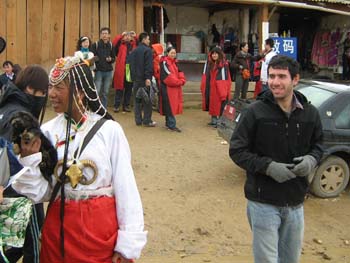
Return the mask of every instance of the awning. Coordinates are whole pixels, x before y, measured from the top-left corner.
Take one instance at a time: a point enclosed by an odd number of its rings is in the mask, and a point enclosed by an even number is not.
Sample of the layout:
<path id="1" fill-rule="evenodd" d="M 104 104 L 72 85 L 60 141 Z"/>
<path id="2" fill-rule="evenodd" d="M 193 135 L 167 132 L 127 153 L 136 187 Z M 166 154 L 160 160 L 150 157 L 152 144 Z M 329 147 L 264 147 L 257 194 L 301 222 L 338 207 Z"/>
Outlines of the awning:
<path id="1" fill-rule="evenodd" d="M 258 5 L 267 4 L 271 5 L 284 7 L 297 8 L 308 9 L 337 14 L 350 16 L 350 0 L 311 0 L 307 2 L 303 1 L 299 2 L 300 1 L 290 1 L 268 0 L 211 0 L 207 2 L 225 3 L 246 4 L 253 4 Z"/>

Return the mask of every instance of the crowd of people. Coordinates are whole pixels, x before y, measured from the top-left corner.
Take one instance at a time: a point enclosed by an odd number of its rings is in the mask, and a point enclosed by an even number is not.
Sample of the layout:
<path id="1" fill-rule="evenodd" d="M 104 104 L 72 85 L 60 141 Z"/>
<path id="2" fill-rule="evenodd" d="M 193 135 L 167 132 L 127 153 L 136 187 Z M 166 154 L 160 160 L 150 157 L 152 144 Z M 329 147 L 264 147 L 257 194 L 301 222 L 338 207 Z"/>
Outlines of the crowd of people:
<path id="1" fill-rule="evenodd" d="M 185 74 L 179 69 L 176 59 L 176 48 L 170 44 L 165 51 L 161 44 L 150 45 L 150 37 L 148 33 L 123 32 L 111 41 L 109 28 L 101 28 L 99 41 L 93 42 L 86 35 L 79 38 L 76 52 L 70 56 L 57 59 L 48 75 L 40 65 L 30 65 L 17 72 L 11 60 L 3 63 L 5 73 L 0 76 L 2 91 L 0 102 L 0 136 L 11 143 L 14 130 L 18 129 L 13 118 L 17 113 L 26 112 L 34 122 L 42 122 L 47 99 L 58 115 L 41 126 L 41 132 L 51 148 L 55 149 L 56 159 L 47 159 L 42 136 L 30 135 L 30 127 L 22 133 L 16 152 L 23 171 L 4 191 L 4 184 L 0 189 L 0 199 L 25 196 L 34 203 L 28 225 L 23 231 L 24 239 L 22 246 L 1 249 L 1 262 L 16 262 L 23 255 L 23 263 L 49 262 L 126 263 L 138 258 L 147 241 L 147 233 L 144 229 L 143 210 L 131 163 L 130 148 L 122 128 L 107 110 L 110 86 L 115 89 L 113 112 L 131 112 L 131 103 L 134 109 L 134 118 L 136 126 L 153 127 L 157 125 L 152 119 L 152 113 L 155 103 L 160 114 L 165 117 L 165 127 L 171 132 L 181 132 L 175 116 L 183 112 L 183 99 L 182 88 L 186 82 Z M 287 57 L 276 55 L 273 50 L 273 39 L 266 39 L 263 53 L 255 57 L 248 53 L 248 45 L 244 42 L 240 44 L 240 50 L 230 64 L 221 48 L 215 47 L 211 49 L 204 67 L 200 87 L 202 95 L 202 109 L 208 112 L 211 118 L 208 124 L 215 128 L 227 102 L 231 99 L 232 68 L 236 84 L 233 99 L 246 99 L 251 64 L 255 60 L 261 67 L 260 72 L 261 90 L 257 103 L 250 105 L 239 121 L 230 143 L 230 158 L 247 171 L 245 193 L 248 200 L 248 218 L 253 234 L 253 249 L 255 262 L 299 262 L 303 232 L 303 202 L 307 187 L 307 176 L 320 160 L 322 153 L 319 143 L 322 137 L 321 123 L 317 111 L 303 95 L 293 89 L 299 80 L 299 68 L 297 62 Z M 42 167 L 47 167 L 48 162 L 55 167 L 51 176 L 43 176 Z M 42 202 L 49 202 L 45 220 Z M 280 134 L 284 127 L 288 127 L 288 137 Z M 41 249 L 38 243 L 41 232 Z M 271 129 L 271 125 L 276 125 L 276 130 Z M 9 151 L 15 151 L 10 144 Z"/>

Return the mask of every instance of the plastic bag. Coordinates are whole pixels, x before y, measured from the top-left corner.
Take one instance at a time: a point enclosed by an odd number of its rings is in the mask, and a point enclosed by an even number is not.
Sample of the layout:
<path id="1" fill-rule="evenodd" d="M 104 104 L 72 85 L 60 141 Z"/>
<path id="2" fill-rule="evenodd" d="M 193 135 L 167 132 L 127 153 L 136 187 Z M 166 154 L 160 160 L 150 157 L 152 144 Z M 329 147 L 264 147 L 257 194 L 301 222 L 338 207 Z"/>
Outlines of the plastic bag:
<path id="1" fill-rule="evenodd" d="M 145 104 L 149 104 L 151 102 L 150 93 L 150 87 L 139 87 L 137 91 L 135 97 L 136 95 L 136 99 L 137 99 L 144 102 Z"/>
<path id="2" fill-rule="evenodd" d="M 242 78 L 245 80 L 250 78 L 250 71 L 247 69 L 243 69 L 242 72 Z"/>

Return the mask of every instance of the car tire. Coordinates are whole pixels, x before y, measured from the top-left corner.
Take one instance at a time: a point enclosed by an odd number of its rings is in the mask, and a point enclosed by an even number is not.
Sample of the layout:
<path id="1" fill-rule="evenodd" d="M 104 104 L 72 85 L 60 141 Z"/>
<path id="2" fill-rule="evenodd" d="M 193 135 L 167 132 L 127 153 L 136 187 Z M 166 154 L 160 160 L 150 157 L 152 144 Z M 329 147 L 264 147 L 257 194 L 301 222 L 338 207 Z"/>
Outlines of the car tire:
<path id="1" fill-rule="evenodd" d="M 319 197 L 324 198 L 336 197 L 345 189 L 349 181 L 349 167 L 347 163 L 341 158 L 337 156 L 331 155 L 325 159 L 317 169 L 314 177 L 311 183 L 310 188 L 310 192 Z"/>

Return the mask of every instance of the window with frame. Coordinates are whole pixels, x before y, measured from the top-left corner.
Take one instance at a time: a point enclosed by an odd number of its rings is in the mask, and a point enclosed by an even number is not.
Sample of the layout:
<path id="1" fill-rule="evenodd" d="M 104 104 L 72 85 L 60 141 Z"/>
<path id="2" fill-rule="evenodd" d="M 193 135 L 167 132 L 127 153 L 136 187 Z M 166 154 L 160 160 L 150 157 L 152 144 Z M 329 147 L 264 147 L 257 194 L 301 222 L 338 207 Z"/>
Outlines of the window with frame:
<path id="1" fill-rule="evenodd" d="M 350 104 L 348 104 L 340 113 L 335 120 L 335 125 L 337 129 L 350 129 Z"/>

